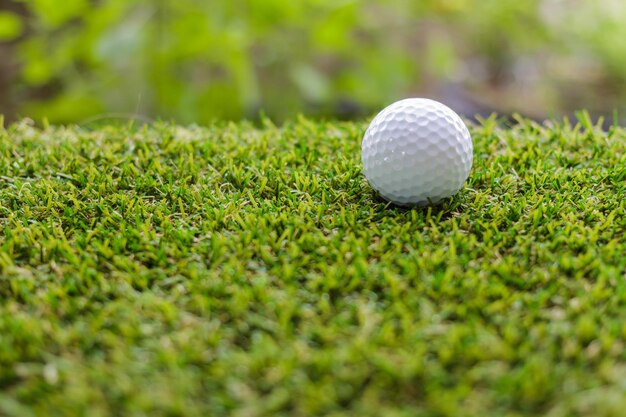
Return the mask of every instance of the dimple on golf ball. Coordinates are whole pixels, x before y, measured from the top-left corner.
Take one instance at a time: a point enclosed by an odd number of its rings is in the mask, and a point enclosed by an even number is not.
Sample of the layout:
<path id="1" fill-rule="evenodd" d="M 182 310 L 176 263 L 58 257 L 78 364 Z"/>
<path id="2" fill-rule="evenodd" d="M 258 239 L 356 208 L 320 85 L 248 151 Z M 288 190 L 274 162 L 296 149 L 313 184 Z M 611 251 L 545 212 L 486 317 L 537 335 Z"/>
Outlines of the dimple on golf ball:
<path id="1" fill-rule="evenodd" d="M 373 119 L 364 136 L 362 143 L 362 161 L 364 174 L 371 186 L 385 199 L 400 206 L 434 204 L 457 193 L 463 186 L 469 175 L 473 157 L 473 146 L 471 137 L 467 128 L 459 116 L 448 107 L 434 100 L 419 98 L 410 98 L 395 102 L 384 109 Z"/>

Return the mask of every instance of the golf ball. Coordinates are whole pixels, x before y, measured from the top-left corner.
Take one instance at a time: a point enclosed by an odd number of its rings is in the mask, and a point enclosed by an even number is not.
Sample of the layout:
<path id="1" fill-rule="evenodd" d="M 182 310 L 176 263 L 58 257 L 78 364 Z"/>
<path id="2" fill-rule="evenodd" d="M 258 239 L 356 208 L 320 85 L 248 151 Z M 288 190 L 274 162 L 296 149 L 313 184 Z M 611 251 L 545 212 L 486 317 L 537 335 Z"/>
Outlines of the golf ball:
<path id="1" fill-rule="evenodd" d="M 434 100 L 419 98 L 409 98 L 393 103 L 381 111 L 373 120 L 369 126 L 362 141 L 362 161 L 364 174 L 370 184 L 384 198 L 400 206 L 434 204 L 457 193 L 468 178 L 472 164 L 473 146 L 469 131 L 461 119 L 453 110 Z"/>

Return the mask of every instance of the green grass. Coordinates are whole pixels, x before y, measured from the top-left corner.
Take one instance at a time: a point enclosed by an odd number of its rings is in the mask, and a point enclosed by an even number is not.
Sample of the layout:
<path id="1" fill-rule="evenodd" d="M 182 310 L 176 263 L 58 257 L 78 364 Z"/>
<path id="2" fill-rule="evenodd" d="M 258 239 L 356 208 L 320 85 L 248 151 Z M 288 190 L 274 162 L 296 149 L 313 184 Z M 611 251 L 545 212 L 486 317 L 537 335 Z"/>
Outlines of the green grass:
<path id="1" fill-rule="evenodd" d="M 266 121 L 260 129 L 247 123 L 184 128 L 159 122 L 151 127 L 115 126 L 34 129 L 26 121 L 0 130 L 0 416 L 52 415 L 247 416 L 619 416 L 626 407 L 626 282 L 626 130 L 615 127 L 603 133 L 583 114 L 576 125 L 565 122 L 542 125 L 522 120 L 508 129 L 489 119 L 471 129 L 476 149 L 470 180 L 460 194 L 436 208 L 400 210 L 378 199 L 362 176 L 359 149 L 366 123 L 319 123 L 301 118 L 278 128 Z"/>

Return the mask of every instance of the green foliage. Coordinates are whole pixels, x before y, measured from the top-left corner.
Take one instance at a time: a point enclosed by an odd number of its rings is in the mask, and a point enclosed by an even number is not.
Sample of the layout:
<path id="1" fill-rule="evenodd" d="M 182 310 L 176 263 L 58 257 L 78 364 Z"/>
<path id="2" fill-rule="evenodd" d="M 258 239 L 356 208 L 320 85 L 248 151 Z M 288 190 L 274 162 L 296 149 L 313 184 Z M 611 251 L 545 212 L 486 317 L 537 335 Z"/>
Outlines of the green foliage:
<path id="1" fill-rule="evenodd" d="M 616 416 L 624 410 L 625 271 L 626 130 L 616 127 L 604 133 L 582 112 L 578 124 L 550 122 L 543 125 L 521 119 L 511 128 L 500 127 L 494 117 L 470 128 L 475 144 L 474 166 L 468 184 L 456 197 L 433 209 L 397 209 L 376 197 L 360 173 L 359 144 L 366 125 L 362 123 L 317 123 L 301 117 L 278 128 L 265 118 L 260 129 L 246 123 L 184 128 L 168 124 L 34 129 L 27 121 L 0 130 L 0 385 L 0 414 L 11 416 L 54 415 L 318 416 Z"/>
<path id="2" fill-rule="evenodd" d="M 260 109 L 279 119 L 304 111 L 313 114 L 334 114 L 342 111 L 341 103 L 348 100 L 370 111 L 427 83 L 430 88 L 440 80 L 456 79 L 464 71 L 463 60 L 474 55 L 486 58 L 495 71 L 511 59 L 513 49 L 518 53 L 536 51 L 550 39 L 537 12 L 538 0 L 523 2 L 510 0 L 488 1 L 456 0 L 409 1 L 311 0 L 288 2 L 280 0 L 217 0 L 208 2 L 195 0 L 73 0 L 69 1 L 38 0 L 21 3 L 27 12 L 24 18 L 28 31 L 15 47 L 22 64 L 18 85 L 36 91 L 46 86 L 44 97 L 25 101 L 20 88 L 14 91 L 23 101 L 19 113 L 37 118 L 46 117 L 53 121 L 80 121 L 87 116 L 111 112 L 170 118 L 183 122 L 205 122 L 217 118 L 257 117 Z M 7 24 L 8 37 L 18 36 L 19 30 Z"/>
<path id="3" fill-rule="evenodd" d="M 23 26 L 22 21 L 19 16 L 13 13 L 7 12 L 0 12 L 0 41 L 5 41 L 12 40 L 16 38 L 21 35 L 23 30 Z"/>
<path id="4" fill-rule="evenodd" d="M 7 103 L 17 103 L 19 108 L 0 111 L 59 122 L 78 122 L 98 114 L 117 113 L 204 123 L 217 119 L 258 118 L 261 111 L 279 121 L 301 112 L 317 116 L 367 113 L 403 96 L 420 93 L 433 94 L 450 84 L 461 84 L 478 98 L 506 112 L 512 109 L 541 116 L 555 110 L 574 110 L 591 106 L 593 110 L 609 112 L 614 108 L 622 109 L 626 86 L 626 50 L 623 42 L 626 8 L 620 0 L 576 3 L 576 7 L 564 7 L 560 0 L 307 0 L 288 2 L 280 0 L 124 0 L 12 1 L 23 8 L 22 16 L 8 12 L 0 13 L 0 40 L 13 40 L 11 49 L 19 58 L 19 75 L 8 69 L 11 87 Z"/>

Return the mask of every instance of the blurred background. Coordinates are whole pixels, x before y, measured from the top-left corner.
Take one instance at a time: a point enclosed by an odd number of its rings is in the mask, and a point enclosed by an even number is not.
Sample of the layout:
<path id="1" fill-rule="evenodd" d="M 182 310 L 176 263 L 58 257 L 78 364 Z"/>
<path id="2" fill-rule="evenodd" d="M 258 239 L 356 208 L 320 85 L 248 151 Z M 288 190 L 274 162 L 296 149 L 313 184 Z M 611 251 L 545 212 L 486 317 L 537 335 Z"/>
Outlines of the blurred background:
<path id="1" fill-rule="evenodd" d="M 171 119 L 180 123 L 206 123 L 216 119 L 257 119 L 261 113 L 279 121 L 300 113 L 315 117 L 354 118 L 366 116 L 395 100 L 409 96 L 426 96 L 440 99 L 464 115 L 517 112 L 538 119 L 569 114 L 584 107 L 596 115 L 626 114 L 626 1 L 616 0 L 113 0 L 0 0 L 0 113 L 10 120 L 25 116 L 54 123 L 80 123 L 101 118 Z"/>

